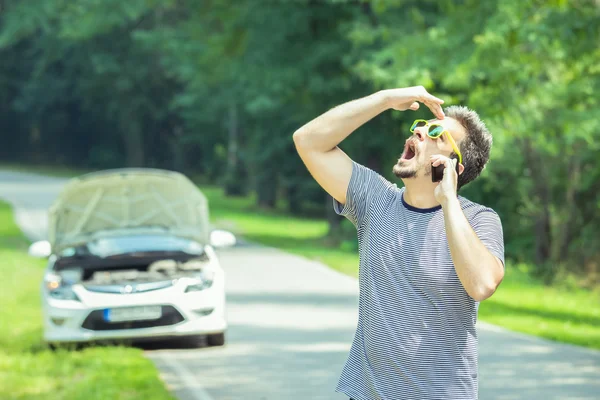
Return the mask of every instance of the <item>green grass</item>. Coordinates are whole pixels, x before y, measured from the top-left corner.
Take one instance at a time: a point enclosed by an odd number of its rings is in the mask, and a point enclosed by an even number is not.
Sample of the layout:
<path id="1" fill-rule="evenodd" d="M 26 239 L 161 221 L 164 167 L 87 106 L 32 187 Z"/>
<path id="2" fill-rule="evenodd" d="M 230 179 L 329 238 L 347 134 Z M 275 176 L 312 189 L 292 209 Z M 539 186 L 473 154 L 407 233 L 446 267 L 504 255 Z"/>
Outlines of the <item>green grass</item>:
<path id="1" fill-rule="evenodd" d="M 526 266 L 508 264 L 504 280 L 491 298 L 481 303 L 479 314 L 481 320 L 505 327 L 512 330 L 531 334 L 553 340 L 593 348 L 600 349 L 600 294 L 596 291 L 570 287 L 564 285 L 546 286 L 530 278 L 526 271 Z"/>
<path id="2" fill-rule="evenodd" d="M 548 287 L 528 276 L 525 266 L 508 263 L 504 280 L 494 295 L 480 304 L 479 319 L 497 325 L 516 331 L 530 334 L 557 341 L 600 349 L 600 293 L 564 285 Z M 358 272 L 358 254 L 354 251 L 329 248 L 323 239 L 327 231 L 327 224 L 325 220 L 291 217 L 280 211 L 267 212 L 256 209 L 253 205 L 255 201 L 252 197 L 232 199 L 224 197 L 222 190 L 212 187 L 201 187 L 209 199 L 213 220 L 218 226 L 228 229 L 252 241 L 281 249 L 319 261 L 339 271 L 356 277 Z"/>
<path id="3" fill-rule="evenodd" d="M 43 273 L 44 261 L 29 257 L 26 253 L 28 243 L 15 225 L 10 207 L 4 203 L 0 203 L 0 258 L 2 262 L 2 288 L 0 295 L 0 399 L 41 399 L 45 400 L 98 399 L 143 399 L 162 400 L 173 399 L 159 379 L 158 372 L 152 362 L 144 357 L 141 350 L 127 347 L 89 347 L 79 351 L 58 350 L 53 352 L 43 343 L 39 288 Z"/>

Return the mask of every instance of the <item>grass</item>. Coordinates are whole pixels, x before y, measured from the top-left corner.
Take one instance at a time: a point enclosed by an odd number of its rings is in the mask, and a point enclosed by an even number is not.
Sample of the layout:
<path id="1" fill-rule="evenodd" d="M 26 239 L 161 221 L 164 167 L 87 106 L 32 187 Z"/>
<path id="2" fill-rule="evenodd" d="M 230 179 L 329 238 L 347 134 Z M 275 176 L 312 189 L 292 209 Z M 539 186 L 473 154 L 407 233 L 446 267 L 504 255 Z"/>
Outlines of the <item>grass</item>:
<path id="1" fill-rule="evenodd" d="M 561 285 L 547 286 L 531 278 L 526 272 L 527 267 L 523 265 L 514 265 L 508 264 L 504 280 L 494 295 L 489 299 L 481 303 L 479 314 L 481 320 L 513 330 L 538 336 L 548 339 L 592 348 L 600 349 L 600 294 L 595 291 Z"/>
<path id="2" fill-rule="evenodd" d="M 479 319 L 511 330 L 530 334 L 552 340 L 600 349 L 600 293 L 565 285 L 546 286 L 530 277 L 525 265 L 514 265 L 509 262 L 506 269 L 505 278 L 496 292 L 492 297 L 481 303 L 479 310 Z M 232 199 L 225 197 L 220 189 L 212 187 L 201 187 L 209 199 L 213 219 L 218 226 L 229 229 L 251 241 L 282 249 L 323 263 L 337 270 L 355 277 L 358 275 L 358 254 L 352 250 L 345 251 L 327 247 L 323 238 L 327 232 L 327 222 L 323 220 L 291 217 L 280 211 L 270 212 L 258 210 L 253 206 L 255 202 L 252 197 Z"/>
<path id="3" fill-rule="evenodd" d="M 508 263 L 504 280 L 494 295 L 480 304 L 478 319 L 516 331 L 530 334 L 552 340 L 600 349 L 600 292 L 578 288 L 574 285 L 556 285 L 548 287 L 530 277 L 527 272 L 527 266 Z M 356 277 L 358 272 L 358 256 L 355 251 L 329 248 L 323 239 L 327 231 L 327 222 L 321 219 L 300 218 L 287 215 L 282 211 L 266 211 L 255 208 L 255 197 L 229 198 L 224 196 L 221 189 L 210 186 L 202 186 L 203 191 L 209 199 L 212 219 L 215 224 L 243 236 L 251 241 L 274 247 L 321 262 L 340 272 Z M 56 171 L 52 168 L 39 171 L 50 175 Z M 72 171 L 66 176 L 77 175 Z"/>
<path id="4" fill-rule="evenodd" d="M 28 243 L 15 224 L 10 206 L 0 202 L 0 258 L 2 262 L 3 281 L 0 295 L 0 399 L 86 400 L 101 399 L 131 399 L 174 400 L 159 379 L 157 370 L 152 362 L 144 357 L 141 350 L 127 347 L 89 347 L 79 351 L 58 350 L 53 352 L 43 343 L 39 288 L 43 273 L 44 261 L 29 257 L 26 253 Z"/>

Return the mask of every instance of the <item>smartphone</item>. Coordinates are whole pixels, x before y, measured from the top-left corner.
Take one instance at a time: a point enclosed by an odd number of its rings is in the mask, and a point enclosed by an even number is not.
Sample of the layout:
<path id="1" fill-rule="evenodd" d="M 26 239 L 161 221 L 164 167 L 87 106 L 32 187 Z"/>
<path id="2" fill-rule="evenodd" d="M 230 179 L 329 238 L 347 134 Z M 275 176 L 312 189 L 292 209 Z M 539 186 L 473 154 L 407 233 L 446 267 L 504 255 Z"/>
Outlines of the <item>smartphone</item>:
<path id="1" fill-rule="evenodd" d="M 432 164 L 432 182 L 440 182 L 442 179 L 445 166 L 444 164 L 441 164 L 436 167 L 435 168 Z M 457 161 L 456 166 L 456 171 L 458 175 L 459 169 L 459 165 Z M 449 158 L 453 159 L 457 159 L 459 158 L 455 155 L 454 155 Z"/>

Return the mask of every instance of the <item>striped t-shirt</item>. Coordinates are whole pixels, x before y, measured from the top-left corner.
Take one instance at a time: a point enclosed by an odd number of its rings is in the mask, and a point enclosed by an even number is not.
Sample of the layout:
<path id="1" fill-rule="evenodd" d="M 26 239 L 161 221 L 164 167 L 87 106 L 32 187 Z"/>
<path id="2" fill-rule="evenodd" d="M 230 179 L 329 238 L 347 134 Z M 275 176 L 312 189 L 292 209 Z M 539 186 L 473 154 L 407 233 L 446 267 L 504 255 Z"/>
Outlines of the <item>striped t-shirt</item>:
<path id="1" fill-rule="evenodd" d="M 404 188 L 399 188 L 371 169 L 354 162 L 345 205 L 334 200 L 335 212 L 349 219 L 357 228 L 360 262 L 358 323 L 351 349 L 336 390 L 356 400 L 383 400 L 478 399 L 478 360 L 476 322 L 479 303 L 469 296 L 463 287 L 455 271 L 446 236 L 442 206 L 425 209 L 418 209 L 407 204 L 403 198 Z M 503 231 L 498 215 L 491 209 L 458 196 L 463 213 L 484 245 L 504 263 Z"/>

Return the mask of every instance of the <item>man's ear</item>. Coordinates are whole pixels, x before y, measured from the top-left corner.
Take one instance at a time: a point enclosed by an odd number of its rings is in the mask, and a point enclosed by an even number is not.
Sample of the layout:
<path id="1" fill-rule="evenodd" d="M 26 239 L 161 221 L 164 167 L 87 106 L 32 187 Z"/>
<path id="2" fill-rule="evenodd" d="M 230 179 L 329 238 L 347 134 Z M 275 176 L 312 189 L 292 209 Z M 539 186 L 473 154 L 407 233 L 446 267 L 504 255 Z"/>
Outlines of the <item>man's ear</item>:
<path id="1" fill-rule="evenodd" d="M 458 175 L 461 175 L 464 171 L 465 168 L 463 164 L 458 164 Z M 458 163 L 458 160 L 455 161 Z"/>

